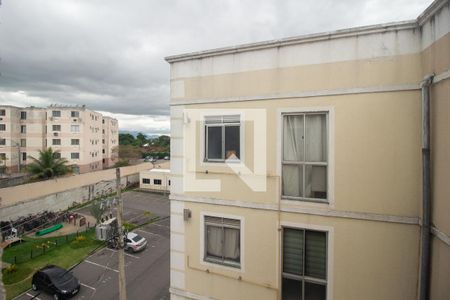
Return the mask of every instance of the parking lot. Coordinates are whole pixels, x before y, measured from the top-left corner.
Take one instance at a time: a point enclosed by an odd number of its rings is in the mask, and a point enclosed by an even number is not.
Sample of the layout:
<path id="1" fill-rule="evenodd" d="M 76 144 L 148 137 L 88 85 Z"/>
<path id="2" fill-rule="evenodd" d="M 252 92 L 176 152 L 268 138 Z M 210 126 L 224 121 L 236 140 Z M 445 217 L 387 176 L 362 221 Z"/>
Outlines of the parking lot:
<path id="1" fill-rule="evenodd" d="M 127 299 L 169 299 L 169 262 L 170 256 L 169 252 L 170 240 L 169 200 L 167 196 L 149 193 L 131 191 L 123 193 L 124 207 L 124 218 L 127 222 L 149 212 L 160 217 L 158 221 L 144 226 L 133 231 L 147 239 L 148 245 L 146 249 L 137 253 L 125 253 L 127 288 Z M 116 250 L 105 248 L 88 257 L 73 269 L 73 273 L 81 282 L 80 292 L 73 299 L 118 299 L 118 258 Z M 16 299 L 53 299 L 51 295 L 30 290 Z"/>

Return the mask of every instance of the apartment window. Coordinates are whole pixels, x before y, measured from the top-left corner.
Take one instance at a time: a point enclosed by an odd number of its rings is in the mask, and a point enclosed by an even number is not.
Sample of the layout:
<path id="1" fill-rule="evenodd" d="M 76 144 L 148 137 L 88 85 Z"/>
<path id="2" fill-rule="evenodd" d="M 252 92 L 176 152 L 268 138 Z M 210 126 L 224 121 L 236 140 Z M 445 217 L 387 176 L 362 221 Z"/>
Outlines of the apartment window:
<path id="1" fill-rule="evenodd" d="M 6 110 L 2 109 L 0 111 L 0 116 L 5 116 L 6 114 Z"/>
<path id="2" fill-rule="evenodd" d="M 146 178 L 143 178 L 142 181 L 143 184 L 150 184 L 151 180 L 150 182 L 150 179 Z"/>
<path id="3" fill-rule="evenodd" d="M 170 187 L 171 184 L 171 180 L 168 180 L 168 184 Z"/>
<path id="4" fill-rule="evenodd" d="M 1 138 L 0 141 L 0 145 L 6 145 L 6 139 Z"/>
<path id="5" fill-rule="evenodd" d="M 235 267 L 240 267 L 240 220 L 219 217 L 205 216 L 205 225 L 204 260 L 210 262 Z"/>
<path id="6" fill-rule="evenodd" d="M 105 139 L 102 139 L 102 144 L 105 144 Z"/>
<path id="7" fill-rule="evenodd" d="M 154 185 L 161 185 L 162 183 L 163 182 L 159 179 L 154 179 L 153 182 Z"/>
<path id="8" fill-rule="evenodd" d="M 22 152 L 22 161 L 26 161 L 27 159 L 27 153 L 26 152 Z"/>
<path id="9" fill-rule="evenodd" d="M 26 125 L 21 125 L 20 129 L 21 128 L 20 132 L 21 130 L 21 133 L 26 133 Z"/>
<path id="10" fill-rule="evenodd" d="M 53 155 L 54 158 L 59 159 L 61 158 L 61 153 L 59 152 L 54 152 Z"/>
<path id="11" fill-rule="evenodd" d="M 80 130 L 80 126 L 78 125 L 71 125 L 71 132 L 76 132 L 77 134 Z"/>
<path id="12" fill-rule="evenodd" d="M 288 228 L 283 228 L 283 261 L 282 284 L 282 299 L 319 300 L 326 300 L 327 280 L 327 236 L 326 232 Z"/>
<path id="13" fill-rule="evenodd" d="M 77 139 L 71 139 L 71 145 L 79 145 L 80 144 L 79 141 L 81 140 Z"/>
<path id="14" fill-rule="evenodd" d="M 102 149 L 102 153 L 105 154 L 105 149 Z"/>
<path id="15" fill-rule="evenodd" d="M 52 117 L 61 117 L 61 111 L 52 111 Z"/>
<path id="16" fill-rule="evenodd" d="M 209 116 L 205 117 L 205 161 L 216 162 L 220 162 L 226 160 L 240 160 L 240 115 L 228 115 L 226 116 Z"/>
<path id="17" fill-rule="evenodd" d="M 4 124 L 0 124 L 0 131 L 5 131 L 6 129 L 6 125 Z"/>
<path id="18" fill-rule="evenodd" d="M 26 147 L 26 139 L 21 139 L 20 142 L 20 146 L 22 147 Z"/>
<path id="19" fill-rule="evenodd" d="M 106 120 L 102 119 L 102 124 L 105 124 L 105 121 Z"/>
<path id="20" fill-rule="evenodd" d="M 6 153 L 0 153 L 0 161 L 5 161 L 6 159 Z"/>
<path id="21" fill-rule="evenodd" d="M 61 131 L 61 125 L 52 125 L 52 130 L 55 131 Z"/>
<path id="22" fill-rule="evenodd" d="M 79 159 L 79 153 L 77 152 L 73 153 L 71 153 L 71 159 Z"/>
<path id="23" fill-rule="evenodd" d="M 61 139 L 52 139 L 52 145 L 61 145 Z"/>
<path id="24" fill-rule="evenodd" d="M 283 139 L 282 162 L 282 192 L 283 198 L 295 200 L 320 201 L 323 202 L 327 199 L 327 164 L 328 153 L 327 136 L 327 113 L 302 113 L 300 114 L 289 114 L 283 115 Z"/>
<path id="25" fill-rule="evenodd" d="M 20 114 L 20 119 L 22 120 L 26 120 L 27 118 L 27 112 L 25 111 L 21 111 Z"/>
<path id="26" fill-rule="evenodd" d="M 76 118 L 80 117 L 79 116 L 79 111 L 71 111 L 71 117 Z"/>

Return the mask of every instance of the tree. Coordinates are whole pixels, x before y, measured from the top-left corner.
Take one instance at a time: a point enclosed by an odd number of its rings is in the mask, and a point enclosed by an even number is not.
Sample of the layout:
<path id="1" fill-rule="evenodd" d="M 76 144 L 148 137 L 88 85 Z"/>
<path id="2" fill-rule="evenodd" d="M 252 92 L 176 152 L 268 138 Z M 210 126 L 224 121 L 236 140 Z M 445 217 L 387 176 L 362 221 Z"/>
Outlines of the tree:
<path id="1" fill-rule="evenodd" d="M 136 145 L 139 146 L 143 146 L 146 142 L 147 144 L 147 139 L 146 135 L 145 135 L 142 133 L 138 133 L 136 137 Z"/>
<path id="2" fill-rule="evenodd" d="M 140 149 L 137 147 L 130 145 L 119 145 L 119 160 L 129 162 L 129 160 L 133 160 L 140 159 L 142 155 Z"/>
<path id="3" fill-rule="evenodd" d="M 29 156 L 32 161 L 34 161 L 27 166 L 27 171 L 31 174 L 33 178 L 45 179 L 49 179 L 58 176 L 64 175 L 70 172 L 70 167 L 66 164 L 69 162 L 65 159 L 60 157 L 59 151 L 53 151 L 51 147 L 43 151 L 39 151 L 39 159 Z"/>
<path id="4" fill-rule="evenodd" d="M 166 147 L 170 145 L 170 137 L 166 135 L 162 135 L 158 137 L 158 145 L 164 147 Z"/>
<path id="5" fill-rule="evenodd" d="M 103 215 L 106 210 L 106 205 L 102 204 L 102 203 L 103 202 L 95 200 L 91 205 L 89 210 L 90 210 L 91 215 L 96 219 L 97 224 L 101 222 L 100 221 Z"/>
<path id="6" fill-rule="evenodd" d="M 135 143 L 135 139 L 133 135 L 128 133 L 119 133 L 119 145 L 133 145 Z"/>

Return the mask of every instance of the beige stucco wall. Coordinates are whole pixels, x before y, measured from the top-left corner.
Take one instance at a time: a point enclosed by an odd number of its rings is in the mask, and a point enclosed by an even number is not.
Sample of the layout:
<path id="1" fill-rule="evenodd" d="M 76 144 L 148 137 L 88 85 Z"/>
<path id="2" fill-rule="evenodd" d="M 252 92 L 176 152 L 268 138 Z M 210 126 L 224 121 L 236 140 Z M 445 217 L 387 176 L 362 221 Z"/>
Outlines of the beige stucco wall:
<path id="1" fill-rule="evenodd" d="M 448 285 L 450 212 L 448 178 L 450 146 L 447 139 L 450 118 L 448 74 L 450 67 L 450 3 L 444 0 L 434 3 L 417 21 L 371 28 L 372 32 L 361 29 L 359 34 L 339 36 L 340 32 L 324 37 L 307 36 L 299 41 L 295 39 L 226 48 L 167 58 L 171 65 L 171 153 L 172 157 L 171 224 L 171 283 L 173 299 L 198 295 L 221 299 L 276 299 L 279 294 L 281 244 L 278 229 L 285 221 L 303 228 L 319 226 L 329 231 L 329 299 L 418 299 L 421 200 L 421 101 L 420 84 L 424 75 L 433 72 L 442 80 L 432 87 L 432 122 L 433 230 L 431 299 L 444 299 L 449 294 Z M 330 204 L 322 204 L 280 200 L 280 115 L 283 110 L 300 111 L 313 109 L 329 111 L 330 154 L 329 169 L 333 185 Z M 202 122 L 197 122 L 191 109 L 215 109 L 218 113 L 226 111 L 243 112 L 249 109 L 264 109 L 267 122 L 265 130 L 267 141 L 265 149 L 256 149 L 254 138 L 255 124 L 244 120 L 241 126 L 244 137 L 241 152 L 246 166 L 254 170 L 254 150 L 267 152 L 267 191 L 254 192 L 225 164 L 204 163 L 202 154 L 204 147 Z M 211 213 L 243 219 L 242 271 L 202 262 L 202 252 L 201 213 Z M 219 179 L 221 190 L 214 192 L 188 191 L 184 187 L 186 175 L 193 175 L 197 180 Z M 185 208 L 191 210 L 193 216 L 187 222 L 183 218 Z"/>
<path id="2" fill-rule="evenodd" d="M 116 174 L 116 169 L 107 169 L 109 170 L 104 170 L 77 175 L 62 177 L 56 179 L 43 181 L 0 189 L 1 208 L 2 207 L 13 205 L 19 202 L 27 201 L 44 196 L 92 184 L 97 183 L 103 180 L 110 180 L 115 178 Z M 137 165 L 129 166 L 120 168 L 122 177 L 133 174 L 136 174 L 143 170 L 152 168 L 152 163 L 143 163 Z"/>
<path id="3" fill-rule="evenodd" d="M 432 85 L 431 92 L 431 159 L 432 193 L 432 224 L 440 235 L 432 237 L 431 252 L 431 269 L 430 292 L 430 299 L 434 300 L 447 299 L 450 294 L 450 203 L 450 188 L 448 179 L 450 178 L 450 140 L 448 136 L 450 125 L 450 105 L 449 101 L 450 89 L 450 77 Z M 439 77 L 441 74 L 450 72 L 450 32 L 450 3 L 441 13 L 441 19 L 446 16 L 448 25 L 447 28 L 442 28 L 442 20 L 434 20 L 434 26 L 430 26 L 431 33 L 435 34 L 436 31 L 447 30 L 447 34 L 440 38 L 435 40 L 429 47 L 424 50 L 422 59 L 424 71 L 424 75 L 433 73 Z"/>
<path id="4" fill-rule="evenodd" d="M 192 211 L 192 218 L 185 223 L 186 263 L 186 290 L 218 299 L 275 299 L 278 293 L 280 273 L 279 264 L 279 249 L 281 249 L 278 224 L 286 222 L 304 228 L 310 225 L 332 228 L 329 239 L 330 254 L 329 271 L 330 299 L 414 299 L 416 294 L 418 267 L 419 241 L 418 236 L 419 230 L 418 226 L 356 220 L 351 220 L 287 213 L 281 213 L 279 221 L 277 212 L 272 212 L 242 208 L 190 203 L 184 206 Z M 224 214 L 243 218 L 242 232 L 244 240 L 242 258 L 243 270 L 236 270 L 202 262 L 199 246 L 201 242 L 200 217 L 201 212 Z"/>
<path id="5" fill-rule="evenodd" d="M 166 190 L 167 192 L 170 188 L 170 183 L 169 185 L 170 177 L 170 173 L 168 172 L 153 172 L 149 170 L 144 170 L 146 171 L 141 171 L 139 174 L 139 188 L 144 189 L 163 191 Z M 158 179 L 161 180 L 161 185 L 155 185 L 153 182 L 154 179 Z M 150 184 L 147 184 L 143 182 L 144 177 L 145 179 L 150 179 Z"/>
<path id="6" fill-rule="evenodd" d="M 420 183 L 420 167 L 417 163 L 420 159 L 420 91 L 380 93 L 295 99 L 270 101 L 257 101 L 208 105 L 190 105 L 189 109 L 194 108 L 237 109 L 262 108 L 266 109 L 267 119 L 267 172 L 269 176 L 267 182 L 267 192 L 254 192 L 224 164 L 215 164 L 201 165 L 200 158 L 197 157 L 196 175 L 198 179 L 220 179 L 222 183 L 221 192 L 185 192 L 190 196 L 206 197 L 262 203 L 277 203 L 278 199 L 279 171 L 276 166 L 281 154 L 276 146 L 279 135 L 278 120 L 281 116 L 277 109 L 288 108 L 300 111 L 312 107 L 330 107 L 334 110 L 335 120 L 330 126 L 334 128 L 336 142 L 329 147 L 334 149 L 335 157 L 334 165 L 335 173 L 330 175 L 335 178 L 335 210 L 366 212 L 404 216 L 417 216 L 419 211 Z M 253 138 L 247 138 L 243 147 L 245 151 L 245 164 L 253 165 Z M 186 141 L 196 140 L 197 154 L 204 145 L 199 135 L 203 127 L 197 124 L 197 139 L 192 136 L 183 136 Z M 245 136 L 253 137 L 252 126 L 245 125 Z"/>
<path id="7" fill-rule="evenodd" d="M 431 271 L 430 286 L 430 300 L 441 300 L 448 299 L 450 292 L 450 250 L 450 246 L 439 239 L 433 236 L 432 241 Z"/>

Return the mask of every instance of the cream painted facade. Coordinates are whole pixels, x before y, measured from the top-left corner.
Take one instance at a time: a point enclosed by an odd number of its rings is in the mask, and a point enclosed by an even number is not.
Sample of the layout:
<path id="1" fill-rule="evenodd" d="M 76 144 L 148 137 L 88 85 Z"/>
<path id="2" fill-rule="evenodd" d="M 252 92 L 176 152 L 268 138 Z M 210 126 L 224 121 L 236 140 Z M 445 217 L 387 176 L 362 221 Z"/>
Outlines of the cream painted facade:
<path id="1" fill-rule="evenodd" d="M 20 167 L 24 166 L 30 162 L 29 156 L 37 158 L 39 155 L 39 151 L 49 147 L 60 152 L 62 157 L 67 159 L 70 165 L 74 166 L 76 172 L 82 173 L 101 169 L 111 166 L 116 158 L 112 150 L 118 146 L 118 125 L 117 120 L 106 117 L 97 112 L 88 109 L 83 106 L 50 106 L 46 108 L 27 107 L 23 108 L 11 106 L 0 106 L 0 133 L 0 153 L 5 159 L 2 163 L 6 166 L 8 172 L 17 172 L 19 167 L 18 157 L 20 153 Z M 105 122 L 107 127 L 104 134 L 102 133 Z M 107 140 L 106 145 L 102 144 L 103 140 Z"/>
<path id="2" fill-rule="evenodd" d="M 154 168 L 155 169 L 141 171 L 139 174 L 139 188 L 145 190 L 157 191 L 164 192 L 169 192 L 171 183 L 170 176 L 170 169 L 166 169 Z"/>
<path id="3" fill-rule="evenodd" d="M 417 20 L 349 29 L 168 57 L 171 72 L 171 299 L 281 299 L 288 294 L 287 287 L 283 292 L 283 278 L 290 277 L 284 273 L 284 233 L 291 229 L 318 232 L 325 237 L 326 246 L 325 279 L 315 281 L 326 289 L 319 298 L 307 298 L 313 294 L 307 275 L 300 278 L 311 290 L 305 293 L 305 299 L 418 299 L 420 262 L 422 199 L 421 124 L 421 82 L 426 74 L 436 73 L 431 89 L 432 122 L 432 238 L 430 299 L 448 299 L 450 295 L 450 192 L 448 183 L 450 146 L 448 136 L 450 113 L 448 98 L 450 92 L 450 5 L 448 0 L 436 0 Z M 326 197 L 317 201 L 293 200 L 283 196 L 283 188 L 284 115 L 321 113 L 326 115 Z M 239 161 L 205 161 L 207 151 L 208 117 L 239 115 Z M 225 251 L 222 247 L 222 261 L 211 260 L 209 238 L 211 230 L 206 224 L 215 218 L 239 223 L 238 263 L 224 263 Z M 263 189 L 254 183 L 262 182 Z"/>
<path id="4" fill-rule="evenodd" d="M 103 116 L 102 121 L 102 143 L 103 147 L 102 151 L 103 159 L 102 164 L 103 162 L 103 167 L 112 167 L 118 160 L 118 147 L 119 143 L 118 134 L 119 130 L 118 125 L 118 121 L 110 117 Z"/>

